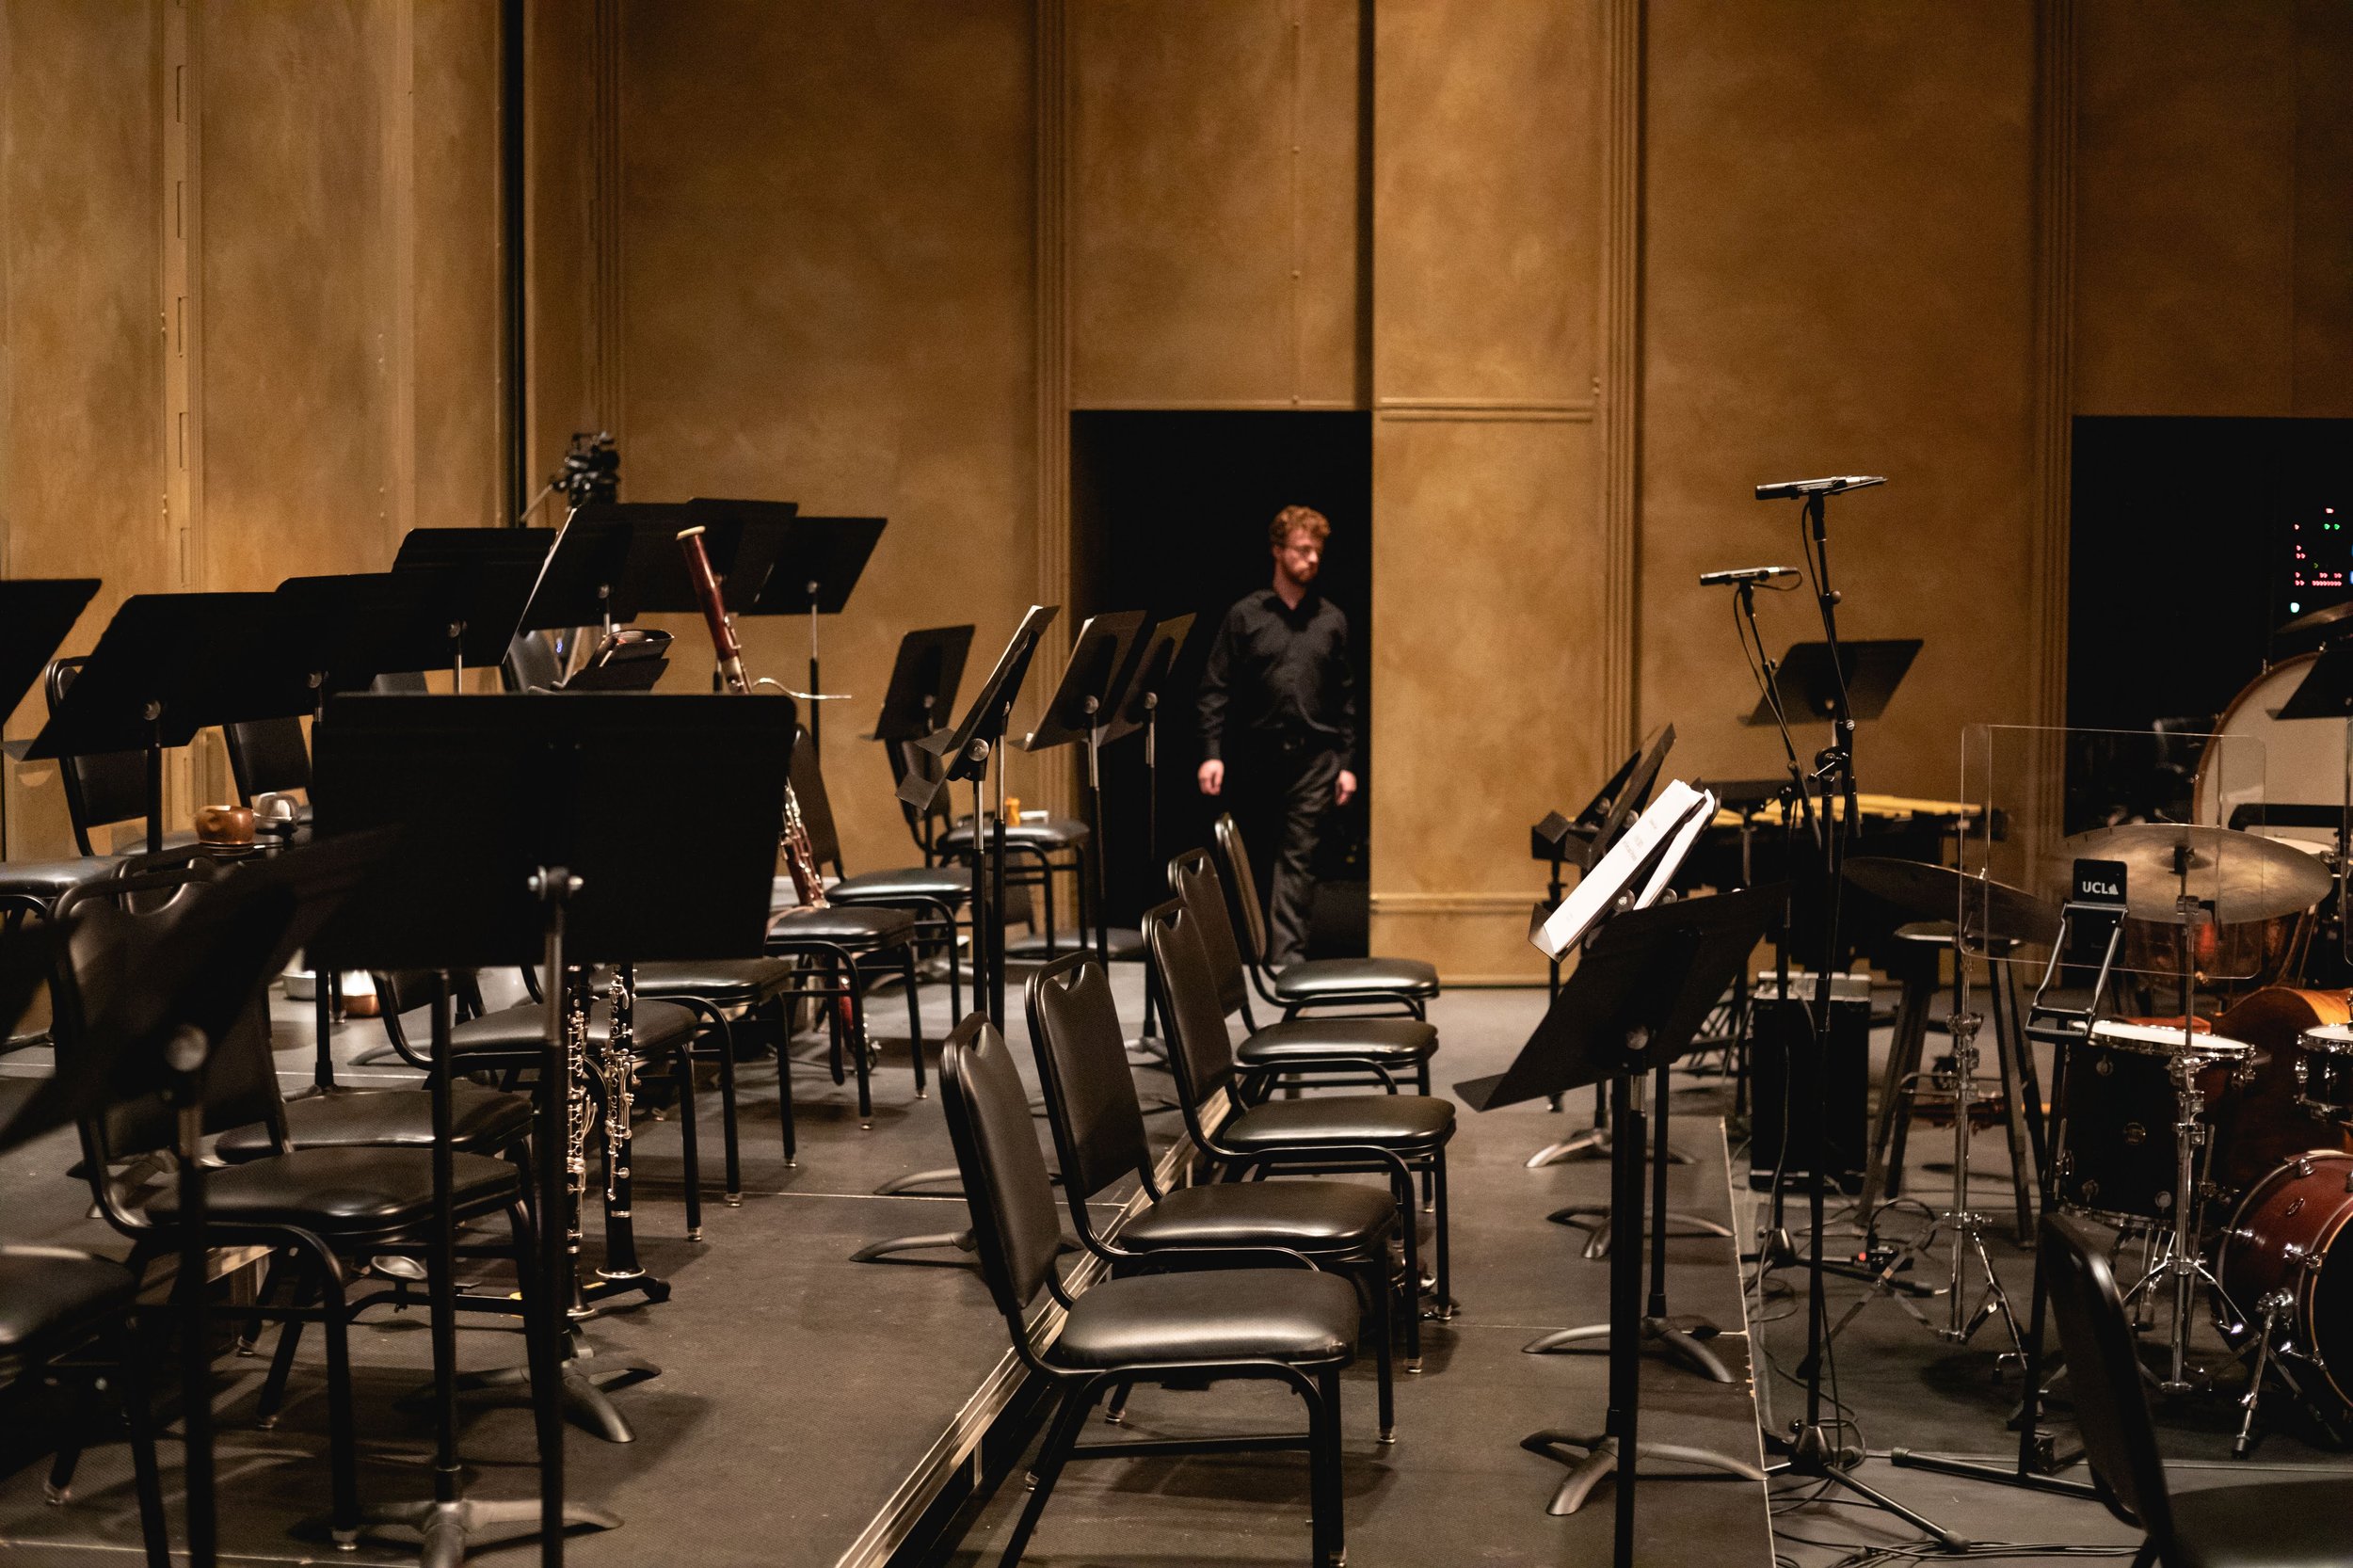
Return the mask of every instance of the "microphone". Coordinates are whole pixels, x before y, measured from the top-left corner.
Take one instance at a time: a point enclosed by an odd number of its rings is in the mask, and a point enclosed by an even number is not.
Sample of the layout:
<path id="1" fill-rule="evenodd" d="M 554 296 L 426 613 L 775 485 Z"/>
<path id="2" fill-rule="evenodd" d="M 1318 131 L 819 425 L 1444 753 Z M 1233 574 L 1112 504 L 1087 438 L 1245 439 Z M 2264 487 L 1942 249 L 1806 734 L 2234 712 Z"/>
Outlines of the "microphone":
<path id="1" fill-rule="evenodd" d="M 1714 585 L 1767 583 L 1783 579 L 1794 579 L 1801 575 L 1798 568 L 1781 566 L 1735 568 L 1702 573 L 1699 578 L 1700 585 Z"/>
<path id="2" fill-rule="evenodd" d="M 1798 498 L 1818 494 L 1831 495 L 1849 490 L 1883 485 L 1887 482 L 1884 476 L 1845 475 L 1758 485 L 1755 488 L 1755 498 L 1761 501 Z"/>

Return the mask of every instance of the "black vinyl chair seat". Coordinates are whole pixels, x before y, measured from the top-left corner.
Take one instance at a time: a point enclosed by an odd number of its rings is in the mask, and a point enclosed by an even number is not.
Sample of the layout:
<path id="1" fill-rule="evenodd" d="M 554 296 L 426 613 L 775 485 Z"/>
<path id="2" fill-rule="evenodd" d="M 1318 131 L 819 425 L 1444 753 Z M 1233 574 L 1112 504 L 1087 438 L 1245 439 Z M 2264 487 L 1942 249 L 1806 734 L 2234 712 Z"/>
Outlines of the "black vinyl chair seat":
<path id="1" fill-rule="evenodd" d="M 1441 991 L 1437 972 L 1432 965 L 1416 959 L 1390 957 L 1308 959 L 1274 972 L 1271 980 L 1274 1000 L 1279 1002 L 1323 1000 L 1359 993 L 1398 994 L 1422 999 L 1434 998 Z"/>
<path id="2" fill-rule="evenodd" d="M 2236 1485 L 2171 1494 L 2170 1504 L 2175 1535 L 2173 1551 L 2163 1559 L 2168 1568 L 2322 1568 L 2346 1562 L 2353 1518 L 2353 1478 Z"/>
<path id="3" fill-rule="evenodd" d="M 293 1150 L 270 1160 L 222 1167 L 208 1174 L 204 1202 L 211 1218 L 227 1224 L 289 1225 L 310 1230 L 376 1232 L 424 1224 L 433 1214 L 432 1164 L 427 1152 L 370 1147 L 327 1147 Z M 520 1174 L 511 1163 L 486 1156 L 463 1153 L 454 1155 L 453 1198 L 459 1212 L 510 1203 L 520 1194 Z M 160 1189 L 145 1207 L 149 1214 L 168 1223 L 179 1212 L 177 1184 Z"/>
<path id="4" fill-rule="evenodd" d="M 793 907 L 779 912 L 771 922 L 768 937 L 772 945 L 798 942 L 813 942 L 853 948 L 888 945 L 911 938 L 919 918 L 912 910 L 874 905 L 834 905 L 820 908 Z"/>
<path id="5" fill-rule="evenodd" d="M 520 1003 L 454 1025 L 451 1035 L 452 1048 L 460 1056 L 479 1052 L 514 1054 L 536 1051 L 545 1040 L 546 1008 L 540 1003 Z M 688 1009 L 676 1003 L 640 999 L 632 1008 L 632 1024 L 636 1055 L 649 1055 L 691 1041 L 696 1030 L 696 1016 Z M 612 1019 L 609 1001 L 599 999 L 588 1011 L 587 1027 L 592 1043 L 609 1036 Z"/>
<path id="6" fill-rule="evenodd" d="M 119 863 L 115 857 L 95 856 L 51 860 L 27 860 L 0 863 L 0 895 L 20 895 L 52 903 L 75 884 L 110 872 Z"/>
<path id="7" fill-rule="evenodd" d="M 1393 1195 L 1379 1188 L 1340 1181 L 1282 1181 L 1224 1184 L 1177 1188 L 1129 1220 L 1118 1232 L 1119 1246 L 1134 1251 L 1275 1247 L 1314 1255 L 1376 1245 L 1396 1216 Z"/>
<path id="8" fill-rule="evenodd" d="M 1442 1098 L 1386 1095 L 1333 1095 L 1267 1101 L 1229 1118 L 1215 1132 L 1218 1144 L 1244 1154 L 1274 1153 L 1301 1145 L 1351 1144 L 1406 1148 L 1443 1144 L 1452 1134 L 1456 1121 L 1453 1102 Z"/>
<path id="9" fill-rule="evenodd" d="M 835 903 L 887 902 L 895 899 L 917 898 L 959 904 L 969 899 L 971 883 L 968 865 L 944 865 L 936 867 L 912 867 L 864 872 L 842 878 L 826 888 L 826 897 Z"/>
<path id="10" fill-rule="evenodd" d="M 1099 1282 L 1078 1298 L 1060 1336 L 1046 1354 L 1054 1365 L 1080 1369 L 1100 1369 L 1138 1364 L 1275 1360 L 1301 1366 L 1347 1362 L 1353 1357 L 1361 1308 L 1355 1288 L 1342 1276 L 1288 1269 L 1202 1272 L 1119 1278 Z"/>
<path id="11" fill-rule="evenodd" d="M 123 1265 L 64 1247 L 0 1246 L 0 1355 L 15 1357 L 36 1352 L 39 1346 L 129 1305 L 135 1291 L 135 1279 Z"/>
<path id="12" fill-rule="evenodd" d="M 354 1090 L 286 1101 L 288 1146 L 296 1149 L 333 1147 L 430 1147 L 434 1140 L 430 1091 L 419 1089 Z M 461 1081 L 452 1084 L 452 1124 L 456 1146 L 477 1153 L 504 1149 L 528 1134 L 534 1112 L 530 1097 Z M 267 1124 L 256 1123 L 223 1133 L 214 1144 L 216 1155 L 232 1163 L 277 1154 Z"/>
<path id="13" fill-rule="evenodd" d="M 1405 1017 L 1354 1017 L 1323 1016 L 1282 1020 L 1267 1026 L 1249 1035 L 1236 1049 L 1237 1061 L 1245 1067 L 1280 1067 L 1286 1060 L 1348 1058 L 1408 1067 L 1429 1060 L 1438 1048 L 1437 1028 L 1423 1020 Z"/>
<path id="14" fill-rule="evenodd" d="M 634 965 L 632 973 L 641 1016 L 648 1001 L 670 997 L 693 997 L 718 1006 L 758 1006 L 791 989 L 796 971 L 791 962 L 774 956 L 747 959 L 657 962 Z"/>
<path id="15" fill-rule="evenodd" d="M 1077 848 L 1088 842 L 1089 829 L 1083 821 L 1051 815 L 1044 821 L 1007 822 L 1005 838 L 1008 844 L 1052 851 Z M 946 853 L 969 852 L 972 827 L 968 818 L 942 831 L 936 842 L 936 849 Z"/>

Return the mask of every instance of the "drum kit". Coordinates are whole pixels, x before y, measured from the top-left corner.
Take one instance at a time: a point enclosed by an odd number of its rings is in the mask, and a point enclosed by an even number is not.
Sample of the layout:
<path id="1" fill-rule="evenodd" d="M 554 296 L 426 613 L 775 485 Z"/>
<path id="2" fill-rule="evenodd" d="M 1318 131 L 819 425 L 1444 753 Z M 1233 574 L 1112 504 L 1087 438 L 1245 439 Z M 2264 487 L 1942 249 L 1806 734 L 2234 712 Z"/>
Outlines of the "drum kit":
<path id="1" fill-rule="evenodd" d="M 2137 1240 L 2142 1261 L 2128 1296 L 2143 1330 L 2162 1312 L 2169 1333 L 2157 1387 L 2176 1394 L 2198 1386 L 2190 1338 L 2202 1302 L 2227 1346 L 2250 1364 L 2235 1452 L 2251 1448 L 2259 1401 L 2275 1381 L 2329 1431 L 2353 1430 L 2353 991 L 2303 989 L 2286 982 L 2300 963 L 2301 943 L 2278 938 L 2282 922 L 2304 933 L 2337 879 L 2313 849 L 2250 832 L 2168 824 L 2126 824 L 2065 840 L 2061 855 L 2124 865 L 2126 893 L 2111 951 L 2157 984 L 2178 983 L 2177 1008 L 2160 1016 L 2105 1016 L 2106 965 L 2091 1009 L 2075 1016 L 2038 1000 L 2026 1032 L 2058 1047 L 2045 1196 L 2057 1208 L 2115 1228 L 2119 1254 Z M 1961 923 L 1976 951 L 2029 943 L 2052 951 L 2043 992 L 2062 968 L 2053 935 L 2064 917 L 2048 902 L 1983 876 L 1961 875 Z M 2210 1023 L 2197 1015 L 2196 994 L 2235 975 L 2241 993 Z M 1974 1232 L 1963 1197 L 1947 1217 Z"/>

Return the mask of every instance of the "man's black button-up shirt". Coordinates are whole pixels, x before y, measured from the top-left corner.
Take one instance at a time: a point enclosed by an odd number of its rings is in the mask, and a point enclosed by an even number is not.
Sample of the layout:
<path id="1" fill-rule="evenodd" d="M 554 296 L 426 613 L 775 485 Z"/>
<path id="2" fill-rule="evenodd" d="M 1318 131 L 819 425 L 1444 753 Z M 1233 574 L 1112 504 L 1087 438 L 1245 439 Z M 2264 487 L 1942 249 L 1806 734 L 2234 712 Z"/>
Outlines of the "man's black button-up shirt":
<path id="1" fill-rule="evenodd" d="M 1245 596 L 1228 610 L 1212 646 L 1199 687 L 1198 711 L 1205 758 L 1223 759 L 1234 748 L 1320 736 L 1338 754 L 1341 768 L 1354 769 L 1357 717 L 1345 614 L 1311 589 L 1293 609 L 1271 587 Z"/>

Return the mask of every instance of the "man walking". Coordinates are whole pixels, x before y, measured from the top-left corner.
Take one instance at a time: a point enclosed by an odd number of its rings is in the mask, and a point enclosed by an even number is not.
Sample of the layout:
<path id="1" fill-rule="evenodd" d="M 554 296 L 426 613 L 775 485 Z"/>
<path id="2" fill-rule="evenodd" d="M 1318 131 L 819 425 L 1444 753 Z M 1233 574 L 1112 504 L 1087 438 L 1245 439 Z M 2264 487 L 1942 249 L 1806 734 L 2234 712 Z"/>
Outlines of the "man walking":
<path id="1" fill-rule="evenodd" d="M 1274 572 L 1271 588 L 1247 595 L 1229 608 L 1212 646 L 1199 689 L 1198 711 L 1204 753 L 1197 782 L 1206 796 L 1235 796 L 1246 835 L 1256 846 L 1273 845 L 1270 884 L 1270 961 L 1277 968 L 1304 958 L 1313 907 L 1315 848 L 1328 808 L 1347 805 L 1359 788 L 1354 768 L 1357 718 L 1345 615 L 1314 590 L 1330 523 L 1312 508 L 1293 504 L 1277 513 L 1269 533 Z"/>

